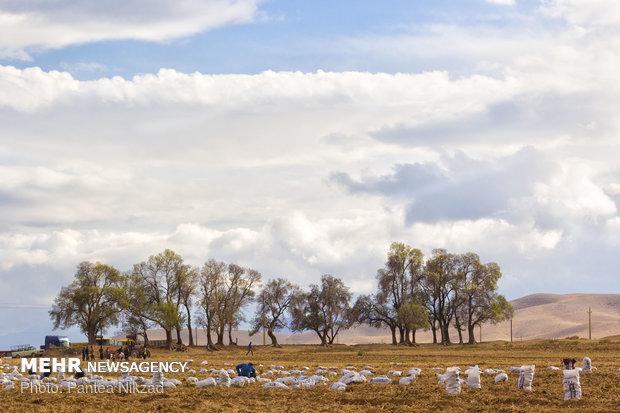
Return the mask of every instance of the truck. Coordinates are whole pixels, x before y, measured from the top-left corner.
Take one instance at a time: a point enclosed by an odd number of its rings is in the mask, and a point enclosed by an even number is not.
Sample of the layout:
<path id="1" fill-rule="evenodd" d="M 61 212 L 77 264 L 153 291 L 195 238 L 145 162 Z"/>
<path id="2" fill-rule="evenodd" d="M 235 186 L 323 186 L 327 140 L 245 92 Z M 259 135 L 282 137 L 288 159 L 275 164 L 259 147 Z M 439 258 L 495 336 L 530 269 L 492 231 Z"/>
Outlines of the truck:
<path id="1" fill-rule="evenodd" d="M 64 347 L 69 348 L 70 346 L 70 342 L 67 336 L 59 336 L 49 335 L 45 337 L 45 345 L 43 346 L 45 350 L 49 349 L 51 345 L 59 347 Z"/>

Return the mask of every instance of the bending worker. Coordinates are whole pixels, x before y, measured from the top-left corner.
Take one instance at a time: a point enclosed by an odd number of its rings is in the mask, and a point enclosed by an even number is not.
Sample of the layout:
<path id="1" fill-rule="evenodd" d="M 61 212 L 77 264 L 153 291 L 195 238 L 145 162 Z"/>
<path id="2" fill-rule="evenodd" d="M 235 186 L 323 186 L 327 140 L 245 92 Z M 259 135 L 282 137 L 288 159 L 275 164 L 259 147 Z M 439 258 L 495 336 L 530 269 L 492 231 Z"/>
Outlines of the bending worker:
<path id="1" fill-rule="evenodd" d="M 256 371 L 252 363 L 243 363 L 236 366 L 236 371 L 239 376 L 252 377 L 256 378 Z"/>

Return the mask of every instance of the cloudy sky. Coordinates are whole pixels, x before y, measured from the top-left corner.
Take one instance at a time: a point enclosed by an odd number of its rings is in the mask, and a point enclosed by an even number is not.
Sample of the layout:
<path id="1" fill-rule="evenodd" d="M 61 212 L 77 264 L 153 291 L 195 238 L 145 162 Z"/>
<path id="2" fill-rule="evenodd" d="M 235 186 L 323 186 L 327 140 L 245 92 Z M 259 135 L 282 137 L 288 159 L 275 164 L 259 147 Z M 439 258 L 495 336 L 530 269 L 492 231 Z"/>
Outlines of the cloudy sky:
<path id="1" fill-rule="evenodd" d="M 500 291 L 510 299 L 533 293 L 618 293 L 620 284 L 615 257 L 620 246 L 620 148 L 619 131 L 620 3 L 615 0 L 467 0 L 461 1 L 359 0 L 136 0 L 132 1 L 0 0 L 0 339 L 0 347 L 29 342 L 37 345 L 52 328 L 46 312 L 62 286 L 71 283 L 78 262 L 99 260 L 123 270 L 169 247 L 198 267 L 209 257 L 254 267 L 267 279 L 282 275 L 305 287 L 326 272 L 342 277 L 355 293 L 370 293 L 390 242 L 403 241 L 428 253 L 434 248 L 478 253 L 484 262 L 496 261 L 503 270 Z M 77 340 L 81 335 L 74 329 L 68 333 Z"/>

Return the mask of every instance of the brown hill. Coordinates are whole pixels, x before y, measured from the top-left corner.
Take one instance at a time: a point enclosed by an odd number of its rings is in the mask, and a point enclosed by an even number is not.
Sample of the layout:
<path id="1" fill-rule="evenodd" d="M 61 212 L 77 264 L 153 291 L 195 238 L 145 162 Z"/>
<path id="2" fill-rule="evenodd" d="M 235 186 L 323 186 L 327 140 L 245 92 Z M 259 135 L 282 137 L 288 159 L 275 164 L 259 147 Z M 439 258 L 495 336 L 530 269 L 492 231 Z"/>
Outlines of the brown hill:
<path id="1" fill-rule="evenodd" d="M 513 340 L 549 339 L 576 336 L 588 339 L 588 308 L 592 309 L 592 338 L 597 339 L 620 334 L 620 294 L 534 294 L 511 301 L 515 311 L 513 322 Z M 358 326 L 339 333 L 338 342 L 342 344 L 391 343 L 391 336 L 389 330 L 362 326 Z M 496 325 L 483 325 L 482 330 L 482 341 L 510 340 L 510 322 L 503 322 Z M 280 344 L 318 344 L 319 340 L 313 331 L 299 334 L 276 334 Z M 250 337 L 247 331 L 233 331 L 233 337 L 241 345 L 246 345 L 251 340 L 256 344 L 262 344 L 262 333 Z M 432 342 L 431 332 L 418 331 L 416 335 L 416 342 Z M 149 338 L 153 340 L 166 339 L 163 330 L 149 330 Z M 206 337 L 203 330 L 197 329 L 198 345 L 206 345 Z M 183 342 L 188 343 L 188 334 L 186 329 L 182 331 Z M 451 337 L 454 342 L 458 342 L 457 331 L 451 331 Z M 480 329 L 476 329 L 476 340 L 479 340 Z M 467 341 L 467 335 L 464 331 L 464 340 Z M 267 343 L 271 342 L 267 336 Z M 228 344 L 227 337 L 224 342 Z"/>

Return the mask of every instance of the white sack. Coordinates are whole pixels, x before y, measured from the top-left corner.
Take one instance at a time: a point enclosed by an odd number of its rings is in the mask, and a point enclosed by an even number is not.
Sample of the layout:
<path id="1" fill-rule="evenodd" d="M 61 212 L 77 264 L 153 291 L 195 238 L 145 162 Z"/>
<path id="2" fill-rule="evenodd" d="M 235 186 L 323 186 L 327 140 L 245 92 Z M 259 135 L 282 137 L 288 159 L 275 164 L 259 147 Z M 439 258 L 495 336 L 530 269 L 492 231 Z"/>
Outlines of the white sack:
<path id="1" fill-rule="evenodd" d="M 577 400 L 581 399 L 582 394 L 581 389 L 578 370 L 565 370 L 564 373 L 563 383 L 564 395 L 565 393 L 564 400 L 576 399 Z"/>
<path id="2" fill-rule="evenodd" d="M 460 369 L 457 367 L 449 367 L 443 376 L 445 377 L 446 389 L 447 392 L 453 395 L 460 394 L 461 390 L 461 383 L 459 379 Z"/>
<path id="3" fill-rule="evenodd" d="M 480 378 L 480 374 L 481 372 L 480 368 L 476 365 L 476 366 L 468 368 L 465 372 L 467 376 L 467 387 L 470 388 L 481 388 Z"/>
<path id="4" fill-rule="evenodd" d="M 521 370 L 518 384 L 518 388 L 528 391 L 532 391 L 532 382 L 534 375 L 535 365 L 525 365 L 521 367 Z"/>
<path id="5" fill-rule="evenodd" d="M 392 380 L 386 376 L 384 375 L 379 375 L 381 376 L 374 377 L 369 380 L 370 383 L 377 384 L 391 384 L 392 382 Z"/>
<path id="6" fill-rule="evenodd" d="M 494 380 L 496 383 L 499 382 L 507 381 L 508 379 L 508 375 L 505 373 L 501 373 L 497 375 L 496 375 Z"/>
<path id="7" fill-rule="evenodd" d="M 336 382 L 329 386 L 330 391 L 331 390 L 336 390 L 345 391 L 347 387 L 347 385 L 341 382 Z"/>

